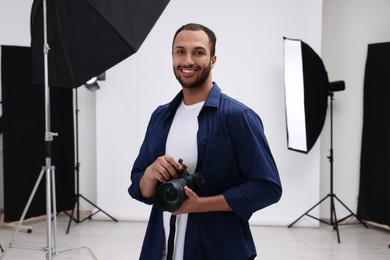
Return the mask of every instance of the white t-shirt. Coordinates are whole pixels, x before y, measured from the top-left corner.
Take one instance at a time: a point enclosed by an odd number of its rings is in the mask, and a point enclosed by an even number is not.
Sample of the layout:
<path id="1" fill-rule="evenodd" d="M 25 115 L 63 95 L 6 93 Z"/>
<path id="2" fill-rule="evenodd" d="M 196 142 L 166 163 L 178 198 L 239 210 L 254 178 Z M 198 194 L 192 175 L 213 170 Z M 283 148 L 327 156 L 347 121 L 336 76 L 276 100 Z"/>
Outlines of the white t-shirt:
<path id="1" fill-rule="evenodd" d="M 198 121 L 198 116 L 204 102 L 197 103 L 192 105 L 185 105 L 182 101 L 177 110 L 168 135 L 166 145 L 166 154 L 174 157 L 177 159 L 182 158 L 184 164 L 188 165 L 187 172 L 194 175 L 197 162 L 197 143 Z M 178 259 L 183 259 L 185 236 L 188 214 L 177 215 L 176 224 L 176 228 L 173 259 L 180 260 Z M 163 259 L 166 259 L 167 250 L 167 246 L 170 227 L 169 225 L 171 214 L 170 212 L 163 212 L 164 229 L 166 240 L 165 251 Z"/>

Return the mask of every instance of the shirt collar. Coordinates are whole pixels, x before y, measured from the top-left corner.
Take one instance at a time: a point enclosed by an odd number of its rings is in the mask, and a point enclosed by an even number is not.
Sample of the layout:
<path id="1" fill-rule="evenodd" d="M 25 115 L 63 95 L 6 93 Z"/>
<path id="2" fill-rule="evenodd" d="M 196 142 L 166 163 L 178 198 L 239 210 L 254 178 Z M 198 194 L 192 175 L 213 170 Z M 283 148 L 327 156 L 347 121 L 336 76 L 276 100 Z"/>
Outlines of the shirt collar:
<path id="1" fill-rule="evenodd" d="M 213 82 L 213 86 L 205 102 L 204 106 L 213 107 L 219 108 L 219 102 L 221 95 L 221 90 L 215 82 Z M 183 91 L 180 91 L 169 104 L 169 110 L 174 113 L 179 105 L 182 101 L 183 97 Z"/>

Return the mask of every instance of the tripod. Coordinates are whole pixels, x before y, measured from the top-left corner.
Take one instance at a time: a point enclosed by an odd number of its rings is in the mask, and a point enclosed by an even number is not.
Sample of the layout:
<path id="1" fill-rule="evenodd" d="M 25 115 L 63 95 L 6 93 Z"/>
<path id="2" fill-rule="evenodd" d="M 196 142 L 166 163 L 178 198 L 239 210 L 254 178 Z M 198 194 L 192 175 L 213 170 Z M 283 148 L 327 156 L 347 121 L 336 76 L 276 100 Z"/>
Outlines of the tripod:
<path id="1" fill-rule="evenodd" d="M 334 194 L 333 187 L 333 109 L 334 91 L 329 92 L 330 100 L 330 154 L 327 158 L 329 159 L 330 165 L 330 193 L 328 194 L 316 204 L 303 214 L 301 216 L 288 226 L 290 228 L 303 217 L 306 215 L 323 223 L 333 226 L 337 233 L 338 243 L 340 243 L 339 227 L 339 223 L 343 221 L 351 216 L 353 216 L 362 224 L 367 228 L 369 227 L 359 218 Z M 330 199 L 330 221 L 326 221 L 315 217 L 309 214 L 309 212 L 319 205 L 328 198 Z M 339 220 L 337 218 L 335 204 L 335 199 L 346 209 L 351 213 L 347 216 Z"/>
<path id="2" fill-rule="evenodd" d="M 88 199 L 79 193 L 80 188 L 79 173 L 80 169 L 79 154 L 79 149 L 78 126 L 78 115 L 79 111 L 78 106 L 78 93 L 76 88 L 74 92 L 75 94 L 75 125 L 76 157 L 76 164 L 75 168 L 76 180 L 76 193 L 72 201 L 73 208 L 71 214 L 68 216 L 70 217 L 66 233 L 68 234 L 71 226 L 72 220 L 78 224 L 83 222 L 87 219 L 91 219 L 92 216 L 100 212 L 102 212 L 114 221 L 118 223 L 118 221 L 99 207 Z M 82 219 L 81 220 L 80 213 L 80 198 L 84 199 L 88 203 L 98 209 L 97 211 Z M 74 216 L 76 210 L 76 216 Z"/>
<path id="3" fill-rule="evenodd" d="M 56 206 L 55 179 L 55 168 L 51 163 L 52 154 L 51 151 L 52 138 L 58 134 L 50 132 L 50 96 L 48 76 L 48 54 L 50 49 L 47 40 L 47 27 L 46 0 L 43 0 L 43 15 L 44 37 L 43 51 L 44 61 L 44 76 L 45 98 L 45 166 L 43 166 L 36 183 L 25 207 L 16 229 L 11 239 L 9 246 L 0 257 L 2 260 L 10 248 L 20 248 L 38 250 L 43 250 L 46 254 L 46 258 L 50 260 L 55 256 L 62 253 L 73 251 L 73 250 L 86 249 L 92 258 L 96 260 L 96 258 L 89 248 L 82 246 L 77 248 L 69 249 L 61 251 L 57 251 L 57 219 L 55 213 L 57 211 Z M 46 176 L 46 221 L 47 225 L 46 244 L 44 247 L 29 245 L 15 244 L 15 239 L 23 222 L 43 176 Z"/>

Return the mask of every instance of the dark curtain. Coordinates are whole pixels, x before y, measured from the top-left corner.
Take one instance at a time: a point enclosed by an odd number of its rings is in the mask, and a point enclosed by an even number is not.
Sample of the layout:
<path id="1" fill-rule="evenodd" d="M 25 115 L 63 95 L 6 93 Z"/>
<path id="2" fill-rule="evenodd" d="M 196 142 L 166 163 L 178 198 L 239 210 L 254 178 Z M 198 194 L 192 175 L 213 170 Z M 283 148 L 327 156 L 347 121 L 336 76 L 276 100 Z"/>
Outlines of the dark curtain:
<path id="1" fill-rule="evenodd" d="M 31 83 L 31 76 L 30 47 L 2 46 L 1 51 L 2 94 L 3 112 L 3 144 L 4 178 L 4 221 L 9 222 L 19 220 L 35 185 L 42 169 L 46 166 L 45 157 L 45 108 L 44 85 Z M 52 142 L 52 164 L 55 168 L 57 211 L 61 211 L 71 209 L 75 190 L 74 167 L 75 167 L 74 150 L 73 105 L 72 89 L 66 88 L 50 88 L 50 118 L 51 132 L 59 133 Z M 46 179 L 44 175 L 27 213 L 26 218 L 46 214 L 46 194 L 45 187 Z"/>
<path id="2" fill-rule="evenodd" d="M 359 198 L 358 203 L 358 216 L 362 219 L 376 222 L 380 224 L 390 225 L 390 43 L 369 44 L 366 65 L 364 85 L 364 107 L 363 128 L 361 158 Z"/>

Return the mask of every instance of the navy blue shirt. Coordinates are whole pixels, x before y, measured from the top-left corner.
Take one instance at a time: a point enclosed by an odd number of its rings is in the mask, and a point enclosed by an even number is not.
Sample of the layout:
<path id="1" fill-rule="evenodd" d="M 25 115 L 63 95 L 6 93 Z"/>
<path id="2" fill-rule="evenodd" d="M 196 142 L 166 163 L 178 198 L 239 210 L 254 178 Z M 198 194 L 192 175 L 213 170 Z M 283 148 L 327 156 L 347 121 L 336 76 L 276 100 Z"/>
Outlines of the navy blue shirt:
<path id="1" fill-rule="evenodd" d="M 222 193 L 233 212 L 221 212 L 189 213 L 185 238 L 184 259 L 231 259 L 240 260 L 253 259 L 256 255 L 256 250 L 248 222 L 253 213 L 278 201 L 282 193 L 282 189 L 278 171 L 265 136 L 261 120 L 255 112 L 243 104 L 222 93 L 215 82 L 198 116 L 199 128 L 197 135 L 198 153 L 197 171 L 202 171 L 205 181 L 196 193 L 200 196 L 212 196 Z M 143 198 L 140 191 L 139 182 L 147 167 L 153 163 L 157 157 L 164 155 L 168 133 L 176 111 L 183 97 L 181 91 L 170 103 L 158 107 L 152 114 L 139 154 L 134 163 L 131 175 L 131 184 L 128 191 L 133 198 L 148 204 L 153 204 L 153 198 L 149 199 Z M 141 253 L 140 259 L 162 260 L 165 242 L 162 212 L 153 205 Z"/>

